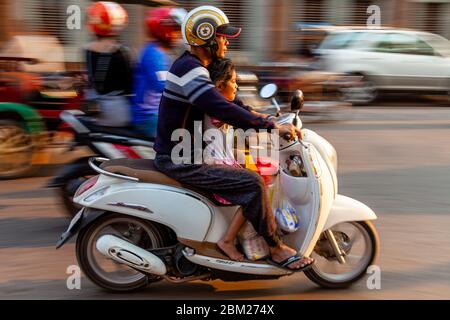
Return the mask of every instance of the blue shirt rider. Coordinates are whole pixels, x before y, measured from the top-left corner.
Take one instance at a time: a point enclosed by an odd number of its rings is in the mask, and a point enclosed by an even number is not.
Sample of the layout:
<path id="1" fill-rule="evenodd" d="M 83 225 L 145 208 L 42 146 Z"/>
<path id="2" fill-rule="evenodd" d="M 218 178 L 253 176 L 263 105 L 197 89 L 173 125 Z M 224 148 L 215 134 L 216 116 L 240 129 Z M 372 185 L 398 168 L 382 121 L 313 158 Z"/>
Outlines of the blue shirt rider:
<path id="1" fill-rule="evenodd" d="M 180 31 L 180 24 L 182 20 L 182 12 L 178 9 L 164 7 L 149 11 L 146 21 L 147 30 L 150 36 L 155 40 L 148 43 L 142 50 L 134 75 L 134 96 L 132 108 L 132 120 L 133 124 L 139 132 L 151 138 L 155 138 L 157 126 L 159 105 L 162 93 L 164 89 L 167 72 L 172 62 L 170 57 L 169 52 L 174 46 L 177 39 L 181 38 Z"/>

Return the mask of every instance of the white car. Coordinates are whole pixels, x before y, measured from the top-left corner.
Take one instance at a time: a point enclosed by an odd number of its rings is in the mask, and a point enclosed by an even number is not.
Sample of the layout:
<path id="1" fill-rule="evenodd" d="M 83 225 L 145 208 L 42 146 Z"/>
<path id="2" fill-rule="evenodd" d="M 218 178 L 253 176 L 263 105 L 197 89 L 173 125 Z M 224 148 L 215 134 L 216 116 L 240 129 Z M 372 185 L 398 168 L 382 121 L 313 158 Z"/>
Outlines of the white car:
<path id="1" fill-rule="evenodd" d="M 450 41 L 440 36 L 426 32 L 388 28 L 372 29 L 336 29 L 330 30 L 315 52 L 321 57 L 321 66 L 328 71 L 357 75 L 357 85 L 343 91 L 346 100 L 355 104 L 367 104 L 375 100 L 380 91 L 426 93 L 444 93 L 448 95 L 450 91 Z"/>

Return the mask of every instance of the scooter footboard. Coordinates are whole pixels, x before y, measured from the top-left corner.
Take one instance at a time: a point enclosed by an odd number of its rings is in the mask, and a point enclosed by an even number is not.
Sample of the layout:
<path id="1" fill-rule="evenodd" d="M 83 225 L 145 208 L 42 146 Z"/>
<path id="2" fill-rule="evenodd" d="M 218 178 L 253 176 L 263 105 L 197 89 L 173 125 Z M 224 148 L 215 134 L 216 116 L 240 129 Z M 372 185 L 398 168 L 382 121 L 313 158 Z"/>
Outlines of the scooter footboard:
<path id="1" fill-rule="evenodd" d="M 376 220 L 377 217 L 373 210 L 361 202 L 349 197 L 344 196 L 338 194 L 333 202 L 331 210 L 324 228 L 326 230 L 339 223 L 349 221 L 355 221 Z"/>

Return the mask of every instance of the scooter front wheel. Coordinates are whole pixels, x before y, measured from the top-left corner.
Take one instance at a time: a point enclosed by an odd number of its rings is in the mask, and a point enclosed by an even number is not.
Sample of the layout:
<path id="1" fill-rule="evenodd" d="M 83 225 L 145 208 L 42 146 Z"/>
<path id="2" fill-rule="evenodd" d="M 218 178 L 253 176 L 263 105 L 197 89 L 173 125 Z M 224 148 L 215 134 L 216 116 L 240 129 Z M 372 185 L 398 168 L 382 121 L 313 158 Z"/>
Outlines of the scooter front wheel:
<path id="1" fill-rule="evenodd" d="M 311 257 L 315 258 L 315 263 L 311 269 L 305 271 L 305 275 L 312 281 L 322 287 L 334 289 L 348 287 L 363 277 L 367 272 L 367 268 L 375 263 L 379 250 L 379 239 L 374 226 L 370 221 L 356 221 L 354 222 L 344 222 L 332 227 L 331 230 L 338 246 L 344 259 L 345 263 L 339 261 L 330 239 L 323 234 L 319 240 Z"/>
<path id="2" fill-rule="evenodd" d="M 147 286 L 148 283 L 157 281 L 161 279 L 160 277 L 146 275 L 123 264 L 117 262 L 105 256 L 97 250 L 96 245 L 98 239 L 104 235 L 114 235 L 132 243 L 146 250 L 163 247 L 164 245 L 164 235 L 156 226 L 144 220 L 137 218 L 114 213 L 103 216 L 81 231 L 77 237 L 76 248 L 76 253 L 78 262 L 81 268 L 87 277 L 98 286 L 111 291 L 121 292 L 132 291 Z"/>

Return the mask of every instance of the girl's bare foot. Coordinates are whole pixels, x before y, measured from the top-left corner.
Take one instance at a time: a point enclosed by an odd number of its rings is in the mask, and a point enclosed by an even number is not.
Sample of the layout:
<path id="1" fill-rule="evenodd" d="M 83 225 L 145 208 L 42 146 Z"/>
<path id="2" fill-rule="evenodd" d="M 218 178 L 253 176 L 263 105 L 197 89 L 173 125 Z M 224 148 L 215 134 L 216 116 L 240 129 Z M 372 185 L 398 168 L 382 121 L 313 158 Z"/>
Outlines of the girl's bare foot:
<path id="1" fill-rule="evenodd" d="M 244 255 L 238 251 L 235 245 L 234 246 L 234 242 L 226 241 L 222 239 L 217 244 L 220 249 L 231 259 L 235 261 L 243 261 L 244 259 Z"/>

